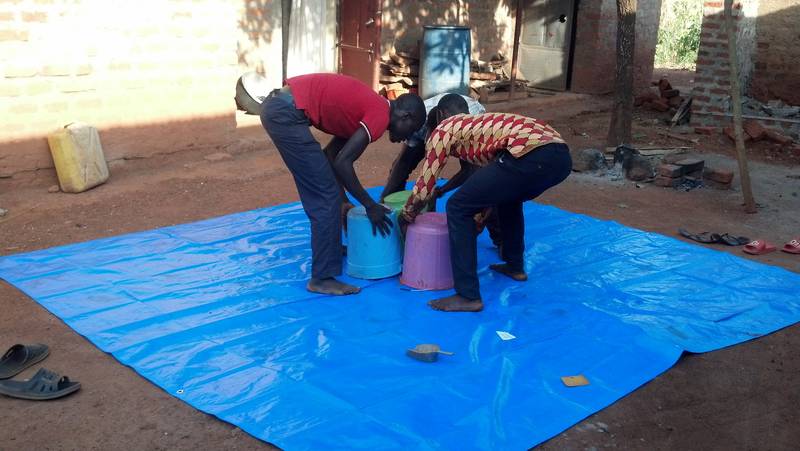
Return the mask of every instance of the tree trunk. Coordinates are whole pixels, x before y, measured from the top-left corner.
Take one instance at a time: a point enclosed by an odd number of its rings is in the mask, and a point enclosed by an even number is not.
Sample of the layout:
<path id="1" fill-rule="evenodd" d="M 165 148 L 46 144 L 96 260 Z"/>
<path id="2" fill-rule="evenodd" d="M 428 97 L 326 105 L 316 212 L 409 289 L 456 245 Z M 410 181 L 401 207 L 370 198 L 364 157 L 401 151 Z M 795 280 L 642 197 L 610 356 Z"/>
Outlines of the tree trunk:
<path id="1" fill-rule="evenodd" d="M 631 144 L 632 115 L 633 111 L 633 78 L 637 0 L 616 0 L 618 17 L 616 55 L 616 66 L 615 95 L 607 142 L 608 147 L 615 147 L 622 144 Z"/>
<path id="2" fill-rule="evenodd" d="M 756 208 L 751 186 L 746 151 L 744 143 L 742 121 L 742 108 L 740 84 L 738 70 L 738 63 L 736 31 L 732 14 L 732 6 L 733 0 L 725 0 L 724 7 L 726 30 L 728 36 L 729 60 L 730 69 L 729 71 L 735 143 L 745 207 L 746 213 L 756 213 Z"/>
<path id="3" fill-rule="evenodd" d="M 509 92 L 509 101 L 513 100 L 518 72 L 519 58 L 519 52 L 520 38 L 522 26 L 523 14 L 523 0 L 517 0 L 516 4 L 515 21 L 515 27 L 513 51 L 512 60 L 511 81 Z"/>

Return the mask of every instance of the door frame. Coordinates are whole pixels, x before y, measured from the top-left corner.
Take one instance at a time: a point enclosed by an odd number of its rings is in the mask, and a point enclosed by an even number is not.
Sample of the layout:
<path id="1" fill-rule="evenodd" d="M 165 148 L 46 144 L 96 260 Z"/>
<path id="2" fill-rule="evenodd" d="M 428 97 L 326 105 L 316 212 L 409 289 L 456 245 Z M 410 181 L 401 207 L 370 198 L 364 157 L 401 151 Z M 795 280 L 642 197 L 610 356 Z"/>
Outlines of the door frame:
<path id="1" fill-rule="evenodd" d="M 362 3 L 371 4 L 374 12 L 372 18 L 373 22 L 372 26 L 375 30 L 375 36 L 372 50 L 365 50 L 359 41 L 357 46 L 353 46 L 342 44 L 342 35 L 344 31 L 342 13 L 343 9 L 341 5 L 342 0 L 337 3 L 337 60 L 338 73 L 342 73 L 342 65 L 343 61 L 342 52 L 342 47 L 346 46 L 359 51 L 365 51 L 371 54 L 372 71 L 371 80 L 365 83 L 370 86 L 377 92 L 380 87 L 380 70 L 382 19 L 382 0 L 360 0 Z"/>

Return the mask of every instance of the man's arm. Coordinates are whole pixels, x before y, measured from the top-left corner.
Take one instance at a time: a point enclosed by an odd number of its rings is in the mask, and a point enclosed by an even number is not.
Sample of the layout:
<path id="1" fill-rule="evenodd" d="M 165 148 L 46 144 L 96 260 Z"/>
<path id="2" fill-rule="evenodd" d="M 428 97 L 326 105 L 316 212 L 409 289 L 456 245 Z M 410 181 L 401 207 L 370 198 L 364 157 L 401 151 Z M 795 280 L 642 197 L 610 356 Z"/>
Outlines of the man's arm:
<path id="1" fill-rule="evenodd" d="M 412 145 L 404 144 L 399 156 L 392 166 L 388 179 L 380 198 L 383 199 L 387 196 L 405 189 L 405 185 L 410 175 L 425 155 L 424 143 L 416 145 Z"/>
<path id="2" fill-rule="evenodd" d="M 333 168 L 338 180 L 342 183 L 347 191 L 360 203 L 365 207 L 368 217 L 373 225 L 373 234 L 377 228 L 383 235 L 387 235 L 390 231 L 391 220 L 386 216 L 387 210 L 371 198 L 358 179 L 353 164 L 363 153 L 370 141 L 369 136 L 364 128 L 360 127 L 346 142 L 333 158 Z"/>
<path id="3" fill-rule="evenodd" d="M 418 214 L 430 199 L 436 186 L 436 182 L 441 171 L 445 165 L 448 155 L 451 137 L 450 132 L 438 131 L 434 131 L 435 135 L 431 136 L 426 143 L 426 156 L 423 163 L 422 172 L 417 181 L 402 213 L 403 218 L 408 222 L 412 222 Z"/>

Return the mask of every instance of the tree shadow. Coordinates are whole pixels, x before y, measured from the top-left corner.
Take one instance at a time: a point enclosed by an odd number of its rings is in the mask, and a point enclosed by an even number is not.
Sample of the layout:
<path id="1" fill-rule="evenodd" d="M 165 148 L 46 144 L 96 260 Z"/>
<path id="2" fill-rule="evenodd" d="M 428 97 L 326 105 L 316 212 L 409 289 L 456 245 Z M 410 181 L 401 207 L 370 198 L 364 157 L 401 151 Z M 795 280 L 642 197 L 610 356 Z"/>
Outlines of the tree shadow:
<path id="1" fill-rule="evenodd" d="M 282 28 L 279 22 L 281 16 L 282 0 L 244 0 L 237 21 L 237 25 L 244 38 L 237 41 L 237 59 L 240 67 L 249 67 L 262 75 L 266 75 L 266 69 L 264 65 L 264 59 L 257 55 L 258 50 L 263 46 L 274 45 L 272 38 L 273 32 L 277 29 Z"/>

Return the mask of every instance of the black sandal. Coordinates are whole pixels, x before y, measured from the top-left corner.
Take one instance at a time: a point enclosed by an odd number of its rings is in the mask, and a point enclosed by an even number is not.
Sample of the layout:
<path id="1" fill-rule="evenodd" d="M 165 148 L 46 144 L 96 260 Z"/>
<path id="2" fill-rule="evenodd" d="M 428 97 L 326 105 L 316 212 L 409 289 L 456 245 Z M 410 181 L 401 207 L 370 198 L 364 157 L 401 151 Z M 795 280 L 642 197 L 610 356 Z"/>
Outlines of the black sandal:
<path id="1" fill-rule="evenodd" d="M 0 394 L 15 398 L 30 400 L 49 400 L 63 397 L 79 390 L 82 385 L 78 382 L 71 382 L 68 377 L 62 376 L 55 372 L 42 368 L 30 379 L 25 381 L 4 381 L 0 382 Z"/>
<path id="2" fill-rule="evenodd" d="M 730 246 L 741 246 L 750 243 L 751 241 L 748 237 L 738 237 L 731 235 L 727 233 L 723 233 L 725 234 L 720 235 L 720 242 Z"/>
<path id="3" fill-rule="evenodd" d="M 46 345 L 40 344 L 25 345 L 17 344 L 10 348 L 0 359 L 0 380 L 5 379 L 9 379 L 46 358 L 49 354 L 49 349 Z"/>
<path id="4" fill-rule="evenodd" d="M 717 243 L 721 241 L 721 237 L 718 233 L 702 232 L 697 234 L 693 234 L 685 229 L 681 228 L 677 230 L 682 236 L 692 240 L 698 242 L 705 244 L 710 244 Z"/>

